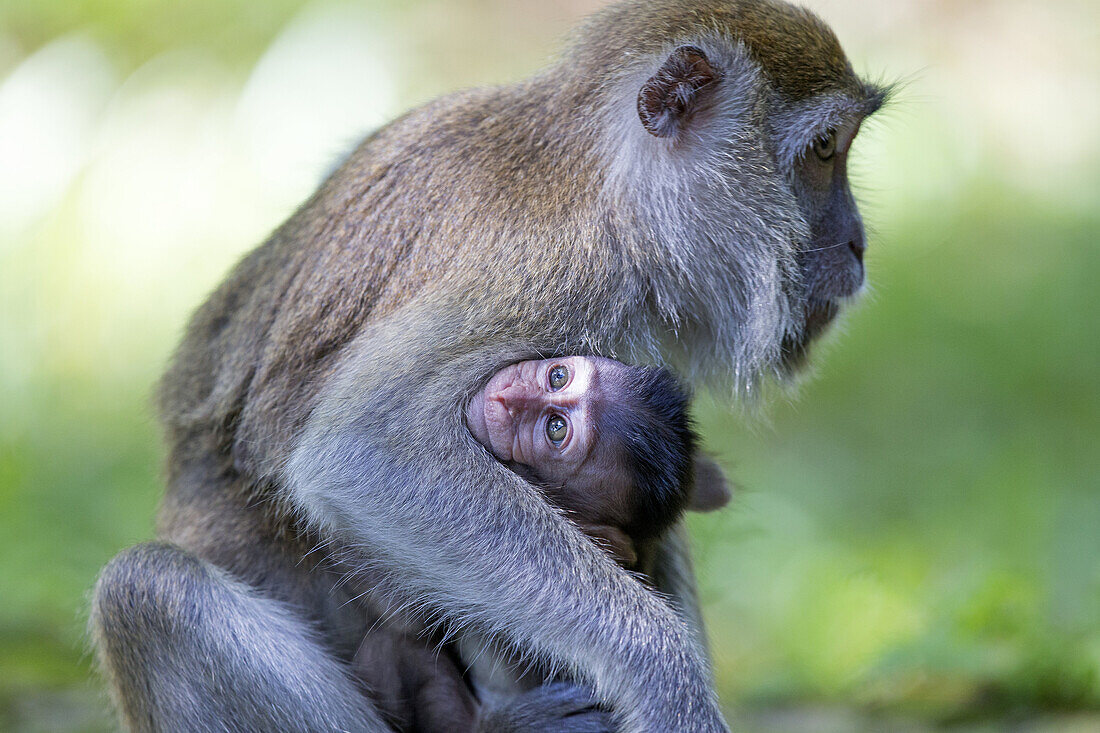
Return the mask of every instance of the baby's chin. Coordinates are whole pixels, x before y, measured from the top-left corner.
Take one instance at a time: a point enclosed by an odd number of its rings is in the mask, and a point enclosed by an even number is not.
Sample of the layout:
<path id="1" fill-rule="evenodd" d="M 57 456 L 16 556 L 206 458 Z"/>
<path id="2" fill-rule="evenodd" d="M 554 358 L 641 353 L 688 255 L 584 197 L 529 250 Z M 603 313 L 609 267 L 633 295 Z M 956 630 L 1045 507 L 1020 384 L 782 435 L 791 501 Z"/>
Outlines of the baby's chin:
<path id="1" fill-rule="evenodd" d="M 484 390 L 481 390 L 472 397 L 466 407 L 465 412 L 465 421 L 468 429 L 475 439 L 487 448 L 489 447 L 488 433 L 484 417 L 484 405 L 485 397 Z"/>

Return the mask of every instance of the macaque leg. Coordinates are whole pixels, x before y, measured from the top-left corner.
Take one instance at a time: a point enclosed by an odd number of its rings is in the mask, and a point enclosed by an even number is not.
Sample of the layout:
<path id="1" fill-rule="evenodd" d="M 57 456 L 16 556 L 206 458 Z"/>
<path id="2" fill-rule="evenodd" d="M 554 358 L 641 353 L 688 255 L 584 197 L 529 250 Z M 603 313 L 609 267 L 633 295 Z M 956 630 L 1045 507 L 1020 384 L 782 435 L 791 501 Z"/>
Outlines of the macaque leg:
<path id="1" fill-rule="evenodd" d="M 127 727 L 133 731 L 289 731 L 302 732 L 359 731 L 365 733 L 390 731 L 339 661 L 326 650 L 308 624 L 287 605 L 265 597 L 218 568 L 172 545 L 152 543 L 133 547 L 117 555 L 102 572 L 95 588 L 90 626 L 96 640 L 102 664 Z"/>

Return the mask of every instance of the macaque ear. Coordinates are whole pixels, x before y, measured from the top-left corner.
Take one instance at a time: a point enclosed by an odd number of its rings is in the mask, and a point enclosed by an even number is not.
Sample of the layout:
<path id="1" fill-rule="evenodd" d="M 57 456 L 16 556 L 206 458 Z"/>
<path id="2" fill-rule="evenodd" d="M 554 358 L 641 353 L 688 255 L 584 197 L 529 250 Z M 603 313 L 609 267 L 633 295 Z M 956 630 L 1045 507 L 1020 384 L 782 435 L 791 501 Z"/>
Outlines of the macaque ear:
<path id="1" fill-rule="evenodd" d="M 689 510 L 700 512 L 708 512 L 716 510 L 726 505 L 731 497 L 730 485 L 721 469 L 716 462 L 709 458 L 701 455 L 697 455 L 694 464 L 694 473 L 695 481 L 694 490 L 690 498 Z"/>
<path id="2" fill-rule="evenodd" d="M 674 50 L 655 75 L 642 86 L 638 96 L 638 114 L 645 129 L 656 137 L 674 137 L 682 130 L 698 103 L 704 87 L 719 79 L 720 75 L 712 66 L 702 50 L 693 46 L 681 46 Z"/>

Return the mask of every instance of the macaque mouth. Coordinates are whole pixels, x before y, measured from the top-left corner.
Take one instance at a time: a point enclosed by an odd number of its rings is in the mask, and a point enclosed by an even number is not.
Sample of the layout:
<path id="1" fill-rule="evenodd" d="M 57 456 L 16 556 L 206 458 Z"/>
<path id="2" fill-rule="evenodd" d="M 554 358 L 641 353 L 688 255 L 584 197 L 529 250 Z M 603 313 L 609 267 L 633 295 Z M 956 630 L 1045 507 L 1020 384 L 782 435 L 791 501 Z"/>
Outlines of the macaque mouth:
<path id="1" fill-rule="evenodd" d="M 800 333 L 784 336 L 781 346 L 780 366 L 785 372 L 792 373 L 800 369 L 807 360 L 810 344 L 823 333 L 840 312 L 840 304 L 835 300 L 823 300 L 812 297 L 806 304 L 805 316 Z"/>
<path id="2" fill-rule="evenodd" d="M 835 319 L 839 312 L 841 306 L 834 300 L 823 300 L 811 299 L 807 306 L 803 332 L 807 341 L 812 340 L 821 334 L 828 325 Z"/>

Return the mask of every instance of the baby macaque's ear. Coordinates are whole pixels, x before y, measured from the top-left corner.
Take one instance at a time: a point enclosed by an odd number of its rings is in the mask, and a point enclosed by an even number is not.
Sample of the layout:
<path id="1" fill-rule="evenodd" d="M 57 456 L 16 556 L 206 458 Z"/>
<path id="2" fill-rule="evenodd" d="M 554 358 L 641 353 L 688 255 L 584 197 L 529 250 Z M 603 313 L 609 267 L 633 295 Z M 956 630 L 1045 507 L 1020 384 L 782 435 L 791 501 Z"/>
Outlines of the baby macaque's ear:
<path id="1" fill-rule="evenodd" d="M 714 460 L 698 453 L 695 458 L 694 467 L 695 483 L 688 507 L 691 511 L 702 512 L 708 512 L 716 510 L 726 505 L 731 497 L 731 490 L 730 485 L 722 470 Z"/>

